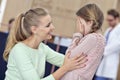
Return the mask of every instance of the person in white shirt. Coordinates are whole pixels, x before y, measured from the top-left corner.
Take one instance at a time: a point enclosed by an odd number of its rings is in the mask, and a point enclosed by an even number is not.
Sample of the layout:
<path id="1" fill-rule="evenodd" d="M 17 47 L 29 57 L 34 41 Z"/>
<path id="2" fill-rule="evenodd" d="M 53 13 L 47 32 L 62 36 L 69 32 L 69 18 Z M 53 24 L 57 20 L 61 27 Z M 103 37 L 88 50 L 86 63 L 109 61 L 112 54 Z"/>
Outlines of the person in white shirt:
<path id="1" fill-rule="evenodd" d="M 96 76 L 95 80 L 116 80 L 119 63 L 119 59 L 120 47 L 120 27 L 119 18 L 119 14 L 116 10 L 112 9 L 108 11 L 107 14 L 107 20 L 110 27 L 106 30 L 105 34 L 106 40 L 106 46 L 104 51 L 104 55 L 101 63 L 99 67 L 97 73 L 96 71 Z"/>

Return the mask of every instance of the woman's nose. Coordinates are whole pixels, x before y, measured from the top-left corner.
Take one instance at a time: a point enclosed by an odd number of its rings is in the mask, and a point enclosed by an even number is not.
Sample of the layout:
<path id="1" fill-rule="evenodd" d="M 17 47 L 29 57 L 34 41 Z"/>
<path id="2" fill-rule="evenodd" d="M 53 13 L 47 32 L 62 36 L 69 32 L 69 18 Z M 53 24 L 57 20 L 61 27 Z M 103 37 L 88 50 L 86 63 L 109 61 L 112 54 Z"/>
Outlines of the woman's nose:
<path id="1" fill-rule="evenodd" d="M 51 23 L 51 29 L 54 30 L 55 28 Z"/>

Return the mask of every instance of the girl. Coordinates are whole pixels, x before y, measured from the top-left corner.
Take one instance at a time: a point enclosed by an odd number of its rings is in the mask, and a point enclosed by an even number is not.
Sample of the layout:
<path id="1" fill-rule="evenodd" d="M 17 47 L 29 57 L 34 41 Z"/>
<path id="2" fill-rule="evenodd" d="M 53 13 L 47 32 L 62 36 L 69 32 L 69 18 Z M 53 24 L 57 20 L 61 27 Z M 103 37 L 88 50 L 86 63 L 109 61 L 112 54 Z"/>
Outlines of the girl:
<path id="1" fill-rule="evenodd" d="M 99 32 L 101 28 L 101 26 L 103 22 L 103 14 L 101 10 L 94 4 L 90 4 L 86 5 L 79 10 L 78 11 L 76 14 L 77 14 L 77 18 L 78 30 L 79 32 L 74 34 L 73 36 L 73 40 L 71 46 L 70 45 L 67 51 L 68 52 L 66 53 L 71 52 L 70 58 L 71 56 L 71 58 L 77 55 L 79 54 L 77 53 L 83 52 L 88 55 L 88 59 L 89 59 L 87 63 L 86 62 L 86 67 L 85 67 L 82 69 L 79 68 L 79 69 L 74 70 L 67 73 L 66 74 L 61 80 L 92 80 L 93 77 L 100 62 L 103 54 L 105 44 L 105 40 L 104 38 Z"/>
<path id="2" fill-rule="evenodd" d="M 20 14 L 16 20 L 15 21 L 15 25 L 16 26 L 12 27 L 7 43 L 6 48 L 3 55 L 4 59 L 8 62 L 5 80 L 58 80 L 67 72 L 76 69 L 81 68 L 85 66 L 83 63 L 85 63 L 87 59 L 86 60 L 86 55 L 82 54 L 83 55 L 78 55 L 71 59 L 69 59 L 70 53 L 67 54 L 64 61 L 64 56 L 54 51 L 44 44 L 43 45 L 42 41 L 47 39 L 51 39 L 51 34 L 54 29 L 54 26 L 52 25 L 52 21 L 50 16 L 46 10 L 42 8 L 38 8 L 34 9 L 31 9 L 24 14 Z M 50 63 L 60 67 L 61 66 L 57 71 L 47 77 L 43 78 L 45 69 L 45 63 L 46 61 Z"/>

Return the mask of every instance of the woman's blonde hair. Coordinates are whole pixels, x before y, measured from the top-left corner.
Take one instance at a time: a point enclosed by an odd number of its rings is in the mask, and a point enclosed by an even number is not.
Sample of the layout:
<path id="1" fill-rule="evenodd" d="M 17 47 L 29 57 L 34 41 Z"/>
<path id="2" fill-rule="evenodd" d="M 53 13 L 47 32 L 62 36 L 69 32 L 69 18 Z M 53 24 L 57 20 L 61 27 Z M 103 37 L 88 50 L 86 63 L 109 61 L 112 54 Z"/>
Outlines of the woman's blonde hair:
<path id="1" fill-rule="evenodd" d="M 102 24 L 104 19 L 103 13 L 100 9 L 96 4 L 88 4 L 84 6 L 77 11 L 76 15 L 81 17 L 82 18 L 86 21 L 93 21 L 92 29 L 91 32 L 94 32 L 100 29 L 101 29 Z"/>
<path id="2" fill-rule="evenodd" d="M 36 9 L 32 9 L 28 10 L 24 15 L 23 13 L 18 16 L 15 20 L 14 26 L 12 28 L 8 37 L 5 50 L 3 54 L 3 57 L 6 62 L 8 59 L 9 54 L 14 45 L 21 41 L 25 40 L 26 39 L 32 35 L 32 33 L 30 29 L 31 26 L 36 26 L 37 28 L 39 24 L 40 26 L 40 17 L 48 15 L 48 13 L 45 9 L 41 8 L 34 8 Z"/>

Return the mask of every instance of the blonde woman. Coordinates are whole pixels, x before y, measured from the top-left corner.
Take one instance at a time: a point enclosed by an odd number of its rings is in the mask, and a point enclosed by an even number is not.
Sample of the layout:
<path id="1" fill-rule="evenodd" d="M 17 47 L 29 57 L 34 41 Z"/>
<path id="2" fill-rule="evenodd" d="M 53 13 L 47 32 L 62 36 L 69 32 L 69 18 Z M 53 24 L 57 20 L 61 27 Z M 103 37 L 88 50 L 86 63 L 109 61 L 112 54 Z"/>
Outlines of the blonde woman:
<path id="1" fill-rule="evenodd" d="M 99 63 L 100 63 L 102 58 L 105 45 L 105 39 L 101 33 L 100 34 L 102 24 L 103 22 L 103 18 L 104 20 L 103 14 L 102 12 L 96 4 L 88 4 L 79 9 L 77 13 L 76 12 L 77 18 L 77 22 L 78 26 L 77 27 L 78 33 L 75 33 L 73 36 L 73 40 L 71 46 L 70 45 L 67 51 L 67 52 L 71 52 L 70 58 L 72 58 L 77 55 L 81 53 L 82 52 L 83 52 L 88 55 L 88 60 L 86 64 L 86 67 L 82 68 L 83 69 L 78 69 L 71 71 L 67 73 L 66 74 L 61 80 L 92 80 L 93 77 L 98 67 Z"/>
<path id="2" fill-rule="evenodd" d="M 54 29 L 54 27 L 52 24 L 51 16 L 49 14 L 45 9 L 41 8 L 35 8 L 37 9 L 32 9 L 28 11 L 24 14 L 21 14 L 16 18 L 14 28 L 13 26 L 9 35 L 7 43 L 6 48 L 3 55 L 4 59 L 8 62 L 7 66 L 6 77 L 5 75 L 5 80 L 59 80 L 63 75 L 69 71 L 80 68 L 82 68 L 86 65 L 84 63 L 87 61 L 86 56 L 85 54 L 75 56 L 75 57 L 71 59 L 69 58 L 70 54 L 70 53 L 67 54 L 64 60 L 64 55 L 58 53 L 49 48 L 48 46 L 42 43 L 42 41 L 47 39 L 51 39 L 51 34 Z M 43 79 L 45 68 L 45 63 L 46 61 L 50 63 L 60 67 L 57 71 L 50 75 L 44 78 Z"/>

